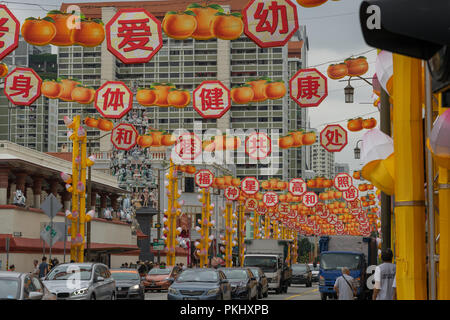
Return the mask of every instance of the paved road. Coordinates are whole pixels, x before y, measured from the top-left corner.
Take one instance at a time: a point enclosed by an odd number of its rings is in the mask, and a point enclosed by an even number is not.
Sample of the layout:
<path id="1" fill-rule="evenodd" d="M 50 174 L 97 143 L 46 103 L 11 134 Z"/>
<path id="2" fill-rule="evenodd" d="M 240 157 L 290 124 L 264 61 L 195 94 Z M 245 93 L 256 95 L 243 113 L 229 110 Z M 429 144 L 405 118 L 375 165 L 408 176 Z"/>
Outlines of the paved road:
<path id="1" fill-rule="evenodd" d="M 288 289 L 288 293 L 280 294 L 278 295 L 271 291 L 269 291 L 269 297 L 262 300 L 320 300 L 320 296 L 317 283 L 310 287 L 305 287 L 305 285 L 293 285 Z M 146 293 L 145 300 L 167 300 L 167 291 L 162 292 L 155 292 L 149 293 L 151 292 Z"/>

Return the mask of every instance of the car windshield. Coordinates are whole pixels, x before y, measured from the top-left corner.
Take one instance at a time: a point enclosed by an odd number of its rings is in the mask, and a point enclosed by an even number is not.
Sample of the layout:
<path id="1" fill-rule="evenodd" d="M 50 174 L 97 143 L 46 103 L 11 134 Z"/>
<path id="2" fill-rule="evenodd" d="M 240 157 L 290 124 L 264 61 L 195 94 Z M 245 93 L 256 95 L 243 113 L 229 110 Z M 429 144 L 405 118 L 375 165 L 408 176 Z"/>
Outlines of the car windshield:
<path id="1" fill-rule="evenodd" d="M 250 268 L 251 271 L 255 277 L 259 277 L 260 276 L 259 271 L 257 268 Z"/>
<path id="2" fill-rule="evenodd" d="M 336 269 L 339 270 L 344 267 L 348 267 L 351 271 L 359 268 L 361 258 L 360 255 L 355 254 L 341 253 L 330 253 L 328 254 L 324 254 L 321 256 L 320 265 L 322 269 L 327 270 L 332 270 Z"/>
<path id="3" fill-rule="evenodd" d="M 111 274 L 113 279 L 116 280 L 140 280 L 139 274 L 136 272 L 125 271 L 111 270 Z"/>
<path id="4" fill-rule="evenodd" d="M 244 280 L 248 278 L 248 275 L 246 271 L 241 269 L 234 270 L 232 269 L 224 269 L 222 270 L 227 278 L 227 279 L 238 280 Z"/>
<path id="5" fill-rule="evenodd" d="M 148 274 L 151 275 L 169 275 L 171 271 L 171 269 L 166 268 L 160 269 L 162 268 L 154 268 L 150 270 Z"/>
<path id="6" fill-rule="evenodd" d="M 261 256 L 246 256 L 244 260 L 244 266 L 247 267 L 257 267 L 261 268 L 263 272 L 275 272 L 277 269 L 277 258 L 275 257 Z"/>
<path id="7" fill-rule="evenodd" d="M 0 300 L 3 299 L 17 299 L 19 294 L 19 281 L 15 279 L 0 279 Z"/>
<path id="8" fill-rule="evenodd" d="M 82 265 L 58 265 L 47 275 L 46 280 L 68 280 L 72 279 L 81 280 L 91 280 L 92 266 Z"/>
<path id="9" fill-rule="evenodd" d="M 293 265 L 292 268 L 293 272 L 297 272 L 297 273 L 301 272 L 305 272 L 307 270 L 306 265 Z"/>
<path id="10" fill-rule="evenodd" d="M 178 276 L 177 281 L 178 282 L 217 282 L 218 280 L 218 276 L 216 272 L 207 270 L 203 271 L 195 270 L 185 270 Z"/>

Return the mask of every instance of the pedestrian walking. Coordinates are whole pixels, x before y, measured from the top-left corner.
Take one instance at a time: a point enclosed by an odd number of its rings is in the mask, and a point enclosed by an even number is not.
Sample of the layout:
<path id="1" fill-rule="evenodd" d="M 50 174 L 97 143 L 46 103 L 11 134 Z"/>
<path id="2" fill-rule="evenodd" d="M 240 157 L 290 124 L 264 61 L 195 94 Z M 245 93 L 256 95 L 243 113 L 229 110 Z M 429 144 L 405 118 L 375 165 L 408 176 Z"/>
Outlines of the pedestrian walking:
<path id="1" fill-rule="evenodd" d="M 337 278 L 334 286 L 334 290 L 335 290 L 338 297 L 338 300 L 353 300 L 357 293 L 355 286 L 353 284 L 354 279 L 350 276 L 350 272 L 348 268 L 344 267 L 343 269 L 342 267 L 342 276 L 341 276 Z"/>
<path id="2" fill-rule="evenodd" d="M 31 273 L 36 276 L 39 276 L 39 261 L 35 259 L 33 262 L 33 271 Z"/>
<path id="3" fill-rule="evenodd" d="M 396 272 L 396 265 L 392 263 L 393 255 L 392 249 L 387 249 L 382 251 L 381 256 L 383 263 L 376 267 L 374 277 L 375 284 L 374 287 L 372 299 L 375 300 L 394 300 L 394 284 Z"/>
<path id="4" fill-rule="evenodd" d="M 46 276 L 48 272 L 48 265 L 46 261 L 47 261 L 47 258 L 44 256 L 40 265 L 39 266 L 39 277 L 42 278 Z"/>

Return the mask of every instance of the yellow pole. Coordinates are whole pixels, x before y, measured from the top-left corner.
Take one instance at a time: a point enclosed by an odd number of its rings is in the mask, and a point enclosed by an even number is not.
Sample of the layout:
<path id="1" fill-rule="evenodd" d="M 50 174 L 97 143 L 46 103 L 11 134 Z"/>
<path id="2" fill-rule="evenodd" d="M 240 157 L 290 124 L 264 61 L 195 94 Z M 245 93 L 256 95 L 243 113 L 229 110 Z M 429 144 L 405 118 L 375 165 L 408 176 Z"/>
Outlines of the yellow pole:
<path id="1" fill-rule="evenodd" d="M 276 220 L 274 220 L 272 224 L 273 226 L 273 239 L 279 239 L 279 232 L 278 221 Z"/>
<path id="2" fill-rule="evenodd" d="M 241 202 L 239 209 L 239 215 L 238 219 L 239 219 L 240 230 L 237 231 L 240 232 L 240 240 L 239 238 L 240 244 L 240 250 L 239 254 L 240 258 L 240 264 L 241 268 L 243 266 L 244 258 L 244 250 L 245 230 L 245 224 L 244 222 L 245 208 L 244 204 Z"/>
<path id="3" fill-rule="evenodd" d="M 443 167 L 439 167 L 439 176 L 438 180 L 439 184 L 439 231 L 440 237 L 438 242 L 439 244 L 439 265 L 438 292 L 438 300 L 450 300 L 450 177 L 449 170 Z M 442 94 L 439 97 L 439 114 L 441 114 L 447 110 L 443 107 L 450 107 L 442 105 Z"/>
<path id="4" fill-rule="evenodd" d="M 265 216 L 265 231 L 264 233 L 265 239 L 270 239 L 270 233 L 271 225 L 270 216 L 269 218 L 268 213 L 266 213 Z"/>
<path id="5" fill-rule="evenodd" d="M 254 213 L 253 222 L 253 235 L 254 239 L 259 239 L 259 214 L 258 214 L 255 209 Z"/>
<path id="6" fill-rule="evenodd" d="M 78 129 L 80 125 L 80 116 L 76 116 L 73 120 L 75 124 L 73 129 L 74 133 L 72 148 L 72 208 L 72 212 L 79 211 L 78 198 L 78 193 L 76 192 L 77 188 L 79 171 L 78 170 L 78 166 L 76 162 L 76 158 L 78 157 L 80 152 L 79 147 L 79 142 L 77 136 Z M 76 220 L 72 220 L 71 227 L 71 260 L 78 262 L 77 246 L 74 242 L 78 232 L 78 217 Z"/>
<path id="7" fill-rule="evenodd" d="M 225 221 L 226 223 L 226 228 L 225 239 L 226 243 L 225 252 L 225 259 L 226 267 L 232 267 L 232 252 L 233 244 L 232 246 L 233 238 L 233 229 L 232 206 L 232 202 L 228 201 L 226 203 Z"/>
<path id="8" fill-rule="evenodd" d="M 422 112 L 420 95 L 421 89 L 421 61 L 394 53 L 394 83 L 395 91 L 394 95 L 393 124 L 395 163 L 395 208 L 397 251 L 396 255 L 397 271 L 397 292 L 399 300 L 422 300 L 427 298 L 426 274 L 425 221 L 424 162 Z"/>
<path id="9" fill-rule="evenodd" d="M 298 233 L 295 231 L 293 231 L 294 242 L 294 246 L 293 261 L 294 264 L 297 263 L 298 259 Z"/>
<path id="10" fill-rule="evenodd" d="M 86 211 L 86 170 L 87 164 L 86 166 L 87 156 L 86 158 L 87 152 L 87 137 L 85 136 L 81 142 L 81 162 L 80 181 L 84 186 L 84 191 L 79 194 L 80 207 L 79 218 L 79 232 L 83 240 L 79 246 L 78 255 L 78 262 L 84 262 L 84 257 L 85 235 Z"/>
<path id="11" fill-rule="evenodd" d="M 175 169 L 172 160 L 170 160 L 170 166 L 168 178 L 168 184 L 166 188 L 169 190 L 168 198 L 167 219 L 166 224 L 168 228 L 168 232 L 166 240 L 166 245 L 168 249 L 166 256 L 166 262 L 167 266 L 175 266 L 175 249 L 176 245 L 175 241 L 176 233 L 176 213 L 173 212 L 175 208 L 176 195 L 177 191 L 177 179 L 175 176 Z"/>

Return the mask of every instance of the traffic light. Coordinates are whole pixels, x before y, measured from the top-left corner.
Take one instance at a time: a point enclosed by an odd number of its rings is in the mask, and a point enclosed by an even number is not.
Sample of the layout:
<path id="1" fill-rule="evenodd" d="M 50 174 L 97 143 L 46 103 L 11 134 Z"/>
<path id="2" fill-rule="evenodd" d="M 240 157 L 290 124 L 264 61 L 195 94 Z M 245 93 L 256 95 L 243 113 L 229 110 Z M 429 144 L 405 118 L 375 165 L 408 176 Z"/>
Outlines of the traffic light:
<path id="1" fill-rule="evenodd" d="M 367 44 L 374 47 L 403 55 L 428 61 L 432 77 L 432 92 L 437 93 L 443 93 L 443 99 L 450 99 L 450 20 L 448 16 L 450 9 L 450 1 L 434 0 L 363 0 L 360 7 L 360 22 L 363 36 Z"/>
<path id="2" fill-rule="evenodd" d="M 450 19 L 447 18 L 450 11 L 450 2 L 439 0 L 394 0 L 365 0 L 361 2 L 360 11 L 360 20 L 363 36 L 367 44 L 373 47 L 416 58 L 427 60 L 434 56 L 444 45 L 450 45 Z"/>

